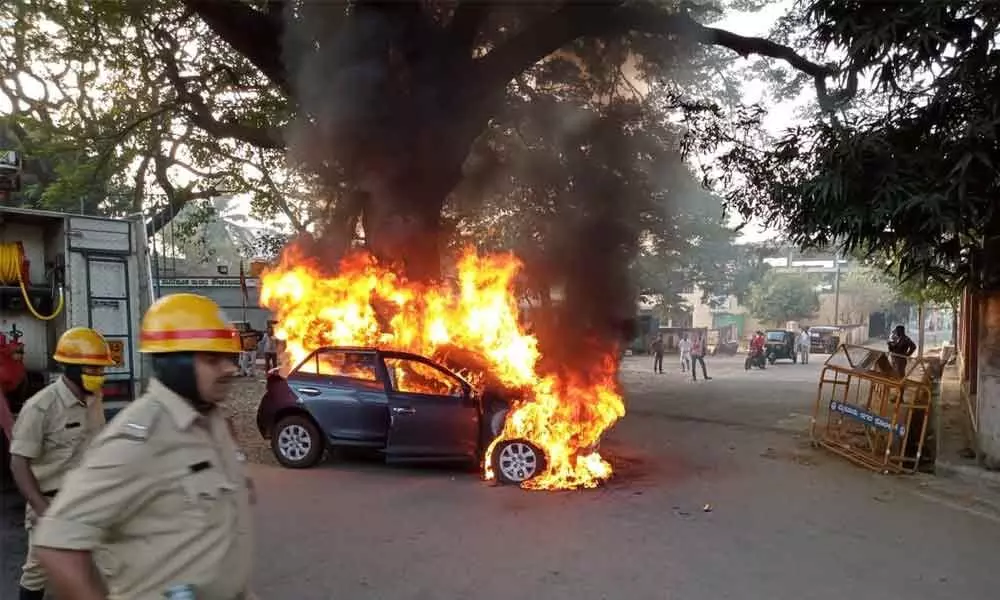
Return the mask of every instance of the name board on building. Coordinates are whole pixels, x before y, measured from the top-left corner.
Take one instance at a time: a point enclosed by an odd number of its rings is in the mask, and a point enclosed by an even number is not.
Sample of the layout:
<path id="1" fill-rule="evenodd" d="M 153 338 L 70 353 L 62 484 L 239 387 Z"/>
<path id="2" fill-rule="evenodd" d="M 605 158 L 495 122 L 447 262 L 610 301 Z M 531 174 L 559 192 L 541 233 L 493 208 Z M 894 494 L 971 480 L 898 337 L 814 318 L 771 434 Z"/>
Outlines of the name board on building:
<path id="1" fill-rule="evenodd" d="M 195 277 L 193 278 L 163 278 L 159 280 L 160 287 L 207 287 L 240 288 L 240 277 Z M 259 286 L 259 282 L 258 278 L 254 278 L 246 277 L 246 284 L 248 288 L 255 288 Z"/>

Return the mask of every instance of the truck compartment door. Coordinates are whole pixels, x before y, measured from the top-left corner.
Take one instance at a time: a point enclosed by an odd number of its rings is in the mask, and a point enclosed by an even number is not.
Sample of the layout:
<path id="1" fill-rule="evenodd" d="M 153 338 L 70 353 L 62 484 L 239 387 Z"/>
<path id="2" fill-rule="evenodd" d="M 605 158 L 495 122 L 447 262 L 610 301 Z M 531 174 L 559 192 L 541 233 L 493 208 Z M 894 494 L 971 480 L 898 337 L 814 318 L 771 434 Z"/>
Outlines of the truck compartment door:
<path id="1" fill-rule="evenodd" d="M 135 283 L 132 278 L 136 277 L 134 255 L 136 250 L 129 222 L 71 217 L 68 234 L 70 255 L 67 277 L 71 293 L 69 326 L 84 326 L 91 327 L 102 333 L 110 345 L 114 365 L 107 368 L 104 395 L 105 412 L 109 418 L 135 397 L 137 390 L 136 382 L 138 370 L 134 360 L 134 325 L 137 315 L 132 314 Z"/>

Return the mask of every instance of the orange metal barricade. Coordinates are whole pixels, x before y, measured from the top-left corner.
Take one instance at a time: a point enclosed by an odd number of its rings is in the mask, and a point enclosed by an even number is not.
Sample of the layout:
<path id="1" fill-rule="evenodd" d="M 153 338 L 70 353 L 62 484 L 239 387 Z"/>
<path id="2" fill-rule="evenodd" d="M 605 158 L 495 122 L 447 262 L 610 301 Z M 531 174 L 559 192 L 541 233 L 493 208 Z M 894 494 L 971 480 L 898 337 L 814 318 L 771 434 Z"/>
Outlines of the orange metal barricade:
<path id="1" fill-rule="evenodd" d="M 842 345 L 826 361 L 819 381 L 815 408 L 811 424 L 811 435 L 814 442 L 858 464 L 883 473 L 912 473 L 918 468 L 931 417 L 932 385 L 929 365 L 922 359 L 910 358 L 862 346 Z"/>

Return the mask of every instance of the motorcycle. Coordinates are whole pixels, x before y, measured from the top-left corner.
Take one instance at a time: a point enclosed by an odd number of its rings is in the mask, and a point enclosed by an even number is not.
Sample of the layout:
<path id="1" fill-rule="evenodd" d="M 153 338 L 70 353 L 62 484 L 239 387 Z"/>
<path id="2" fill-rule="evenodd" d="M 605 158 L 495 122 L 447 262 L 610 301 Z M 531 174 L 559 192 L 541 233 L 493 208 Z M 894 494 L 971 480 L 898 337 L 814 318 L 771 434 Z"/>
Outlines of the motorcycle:
<path id="1" fill-rule="evenodd" d="M 760 369 L 766 369 L 766 357 L 763 350 L 755 349 L 751 349 L 748 353 L 745 362 L 745 370 L 749 371 L 751 367 L 756 367 Z"/>

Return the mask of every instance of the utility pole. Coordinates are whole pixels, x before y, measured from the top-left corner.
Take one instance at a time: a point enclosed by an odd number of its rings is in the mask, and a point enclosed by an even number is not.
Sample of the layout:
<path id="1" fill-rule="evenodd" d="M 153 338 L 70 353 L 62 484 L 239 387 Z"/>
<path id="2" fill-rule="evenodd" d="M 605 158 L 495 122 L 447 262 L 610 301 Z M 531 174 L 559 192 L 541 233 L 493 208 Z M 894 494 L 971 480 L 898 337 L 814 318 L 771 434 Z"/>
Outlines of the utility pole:
<path id="1" fill-rule="evenodd" d="M 834 318 L 833 325 L 835 326 L 839 325 L 839 311 L 840 289 L 840 276 L 841 272 L 840 255 L 839 250 L 835 255 L 835 270 L 834 293 Z"/>
<path id="2" fill-rule="evenodd" d="M 923 359 L 925 342 L 925 304 L 922 298 L 918 305 L 917 313 L 918 327 L 918 338 L 917 347 L 918 345 L 917 356 Z"/>

